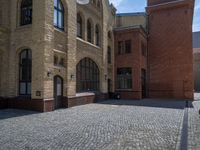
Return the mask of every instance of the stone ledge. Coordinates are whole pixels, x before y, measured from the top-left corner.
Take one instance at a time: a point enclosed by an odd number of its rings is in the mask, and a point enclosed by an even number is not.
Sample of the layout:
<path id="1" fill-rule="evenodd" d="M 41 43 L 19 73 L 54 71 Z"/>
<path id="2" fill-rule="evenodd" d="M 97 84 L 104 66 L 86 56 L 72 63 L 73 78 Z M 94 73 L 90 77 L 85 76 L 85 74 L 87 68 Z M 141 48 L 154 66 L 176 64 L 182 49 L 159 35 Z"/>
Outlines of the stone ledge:
<path id="1" fill-rule="evenodd" d="M 18 109 L 24 109 L 36 111 L 42 112 L 46 112 L 53 111 L 54 109 L 54 104 L 53 100 L 44 101 L 43 99 L 31 99 L 27 97 L 16 97 L 12 98 L 0 98 L 0 109 L 5 109 L 9 108 Z"/>

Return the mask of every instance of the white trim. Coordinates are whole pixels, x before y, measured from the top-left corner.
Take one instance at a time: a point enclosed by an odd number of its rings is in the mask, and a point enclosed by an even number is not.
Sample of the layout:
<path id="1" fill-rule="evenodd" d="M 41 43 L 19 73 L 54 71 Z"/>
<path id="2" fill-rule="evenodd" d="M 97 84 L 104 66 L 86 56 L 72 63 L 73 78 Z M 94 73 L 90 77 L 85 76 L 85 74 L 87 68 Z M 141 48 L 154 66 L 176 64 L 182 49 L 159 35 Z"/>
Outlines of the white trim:
<path id="1" fill-rule="evenodd" d="M 76 39 L 84 43 L 94 47 L 98 49 L 101 49 L 101 47 L 97 46 L 94 44 L 84 40 L 78 37 Z"/>
<path id="2" fill-rule="evenodd" d="M 169 2 L 165 2 L 163 3 L 150 6 L 147 6 L 147 8 L 151 8 L 159 6 L 165 6 L 163 5 L 173 4 L 181 2 L 184 2 L 186 0 L 177 0 L 175 1 Z"/>
<path id="3" fill-rule="evenodd" d="M 53 49 L 54 52 L 63 53 L 61 54 L 67 55 L 67 53 L 59 50 Z"/>

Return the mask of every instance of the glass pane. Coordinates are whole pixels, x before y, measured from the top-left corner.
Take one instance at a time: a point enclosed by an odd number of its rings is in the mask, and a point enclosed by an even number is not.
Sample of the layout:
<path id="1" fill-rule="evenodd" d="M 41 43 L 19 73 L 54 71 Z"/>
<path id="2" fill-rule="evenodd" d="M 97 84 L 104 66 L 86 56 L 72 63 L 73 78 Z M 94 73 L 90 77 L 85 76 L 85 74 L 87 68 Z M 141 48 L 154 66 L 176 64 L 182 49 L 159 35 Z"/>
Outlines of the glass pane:
<path id="1" fill-rule="evenodd" d="M 62 86 L 60 82 L 59 84 L 57 80 L 57 96 L 61 96 L 62 94 Z"/>
<path id="2" fill-rule="evenodd" d="M 21 82 L 20 85 L 20 94 L 25 95 L 26 93 L 26 83 Z"/>
<path id="3" fill-rule="evenodd" d="M 77 36 L 81 36 L 81 28 L 80 23 L 77 23 Z"/>
<path id="4" fill-rule="evenodd" d="M 30 95 L 31 95 L 31 85 L 30 81 L 27 85 L 27 94 Z"/>
<path id="5" fill-rule="evenodd" d="M 57 26 L 57 11 L 58 10 L 54 9 L 54 25 Z"/>
<path id="6" fill-rule="evenodd" d="M 59 28 L 63 28 L 62 13 L 60 12 L 58 12 L 58 26 Z"/>
<path id="7" fill-rule="evenodd" d="M 26 51 L 23 51 L 20 56 L 21 56 L 21 63 L 23 63 L 23 60 L 26 59 Z"/>
<path id="8" fill-rule="evenodd" d="M 59 0 L 58 5 L 58 9 L 63 11 L 63 6 L 61 2 L 61 0 Z"/>
<path id="9" fill-rule="evenodd" d="M 57 7 L 58 0 L 54 0 L 54 7 Z"/>
<path id="10" fill-rule="evenodd" d="M 26 51 L 28 52 L 28 59 L 30 60 L 32 58 L 32 54 L 30 50 Z"/>

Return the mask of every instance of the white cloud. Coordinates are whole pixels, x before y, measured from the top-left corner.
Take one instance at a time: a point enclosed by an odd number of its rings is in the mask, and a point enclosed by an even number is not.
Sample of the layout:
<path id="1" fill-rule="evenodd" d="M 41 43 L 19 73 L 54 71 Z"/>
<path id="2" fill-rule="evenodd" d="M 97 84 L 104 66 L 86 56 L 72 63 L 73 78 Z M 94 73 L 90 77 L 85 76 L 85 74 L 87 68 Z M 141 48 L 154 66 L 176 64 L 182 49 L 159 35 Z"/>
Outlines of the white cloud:
<path id="1" fill-rule="evenodd" d="M 115 4 L 113 5 L 117 7 L 123 0 L 109 0 L 111 4 L 112 3 Z"/>

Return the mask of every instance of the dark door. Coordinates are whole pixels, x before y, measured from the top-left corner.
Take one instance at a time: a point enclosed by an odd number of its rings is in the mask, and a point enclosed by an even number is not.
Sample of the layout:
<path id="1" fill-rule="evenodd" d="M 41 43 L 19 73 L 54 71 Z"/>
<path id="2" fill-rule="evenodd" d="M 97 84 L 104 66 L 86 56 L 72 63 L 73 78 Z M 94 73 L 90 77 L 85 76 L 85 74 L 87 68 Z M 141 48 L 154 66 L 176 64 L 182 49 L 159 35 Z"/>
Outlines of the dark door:
<path id="1" fill-rule="evenodd" d="M 113 98 L 112 91 L 112 83 L 111 79 L 108 79 L 108 92 L 109 98 Z"/>
<path id="2" fill-rule="evenodd" d="M 54 108 L 57 109 L 62 107 L 63 92 L 63 81 L 61 77 L 57 76 L 55 76 L 54 79 Z"/>
<path id="3" fill-rule="evenodd" d="M 141 73 L 141 77 L 142 91 L 142 98 L 146 98 L 146 70 L 144 69 L 142 69 Z"/>

